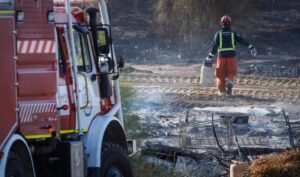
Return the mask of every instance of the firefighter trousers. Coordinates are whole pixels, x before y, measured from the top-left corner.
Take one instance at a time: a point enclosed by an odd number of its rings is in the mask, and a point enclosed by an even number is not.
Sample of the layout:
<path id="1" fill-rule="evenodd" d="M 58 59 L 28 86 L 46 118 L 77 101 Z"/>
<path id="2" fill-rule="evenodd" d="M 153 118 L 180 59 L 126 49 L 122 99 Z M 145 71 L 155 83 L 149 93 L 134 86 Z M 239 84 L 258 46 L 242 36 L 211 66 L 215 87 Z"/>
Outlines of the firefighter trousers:
<path id="1" fill-rule="evenodd" d="M 231 80 L 232 82 L 237 74 L 237 59 L 235 55 L 235 57 L 225 58 L 218 56 L 217 61 L 216 67 L 215 74 L 217 78 L 217 87 L 220 93 L 221 92 L 226 92 L 226 80 Z"/>

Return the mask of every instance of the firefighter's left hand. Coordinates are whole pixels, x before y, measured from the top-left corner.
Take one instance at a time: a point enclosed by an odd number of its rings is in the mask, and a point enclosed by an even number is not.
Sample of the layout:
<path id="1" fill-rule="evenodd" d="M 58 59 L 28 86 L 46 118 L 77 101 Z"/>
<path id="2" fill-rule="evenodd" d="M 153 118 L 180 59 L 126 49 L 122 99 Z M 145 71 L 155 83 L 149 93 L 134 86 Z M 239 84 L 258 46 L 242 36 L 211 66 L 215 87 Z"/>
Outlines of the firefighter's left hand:
<path id="1" fill-rule="evenodd" d="M 208 67 L 212 67 L 213 60 L 212 57 L 207 57 L 204 61 L 204 66 Z"/>
<path id="2" fill-rule="evenodd" d="M 254 48 L 249 51 L 251 51 L 251 55 L 255 57 L 257 54 L 257 50 Z"/>

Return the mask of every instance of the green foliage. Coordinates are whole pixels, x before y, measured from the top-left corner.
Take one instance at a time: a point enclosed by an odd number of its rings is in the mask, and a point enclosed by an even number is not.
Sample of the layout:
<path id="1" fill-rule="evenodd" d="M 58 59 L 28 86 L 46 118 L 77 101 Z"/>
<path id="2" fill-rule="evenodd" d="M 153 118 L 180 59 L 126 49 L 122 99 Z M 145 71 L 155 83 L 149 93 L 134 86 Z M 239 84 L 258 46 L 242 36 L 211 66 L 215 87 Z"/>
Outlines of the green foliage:
<path id="1" fill-rule="evenodd" d="M 127 138 L 134 139 L 138 140 L 138 141 L 148 136 L 147 129 L 141 125 L 139 121 L 139 117 L 135 114 L 133 112 L 134 103 L 136 102 L 136 97 L 135 92 L 131 85 L 122 83 L 121 86 L 121 90 L 122 104 L 124 112 L 124 122 L 127 135 Z"/>
<path id="2" fill-rule="evenodd" d="M 131 159 L 131 163 L 134 171 L 135 176 L 140 177 L 155 177 L 184 177 L 184 175 L 177 173 L 171 170 L 168 170 L 160 166 L 154 166 L 146 162 L 145 158 L 144 158 L 137 156 L 138 157 L 134 157 Z"/>
<path id="3" fill-rule="evenodd" d="M 140 140 L 149 136 L 148 131 L 149 133 L 148 129 L 142 126 L 139 121 L 139 117 L 137 115 L 133 114 L 125 114 L 125 125 L 127 136 L 128 138 L 137 140 L 138 142 L 138 144 L 140 144 Z"/>
<path id="4" fill-rule="evenodd" d="M 125 114 L 131 113 L 132 111 L 135 99 L 135 92 L 131 85 L 127 84 L 121 83 L 120 89 L 121 91 L 122 105 L 124 113 Z"/>

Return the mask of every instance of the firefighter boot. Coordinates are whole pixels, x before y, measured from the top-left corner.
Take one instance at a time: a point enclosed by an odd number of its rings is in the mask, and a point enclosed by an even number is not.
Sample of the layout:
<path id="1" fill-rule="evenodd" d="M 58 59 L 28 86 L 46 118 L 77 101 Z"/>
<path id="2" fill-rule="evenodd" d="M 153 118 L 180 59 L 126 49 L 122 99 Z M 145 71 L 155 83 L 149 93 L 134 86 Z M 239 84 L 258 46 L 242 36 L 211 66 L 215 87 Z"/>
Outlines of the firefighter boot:
<path id="1" fill-rule="evenodd" d="M 232 95 L 233 81 L 231 80 L 227 80 L 226 83 L 226 91 L 227 95 Z"/>
<path id="2" fill-rule="evenodd" d="M 226 96 L 226 92 L 224 92 L 218 91 L 218 95 L 221 96 Z"/>

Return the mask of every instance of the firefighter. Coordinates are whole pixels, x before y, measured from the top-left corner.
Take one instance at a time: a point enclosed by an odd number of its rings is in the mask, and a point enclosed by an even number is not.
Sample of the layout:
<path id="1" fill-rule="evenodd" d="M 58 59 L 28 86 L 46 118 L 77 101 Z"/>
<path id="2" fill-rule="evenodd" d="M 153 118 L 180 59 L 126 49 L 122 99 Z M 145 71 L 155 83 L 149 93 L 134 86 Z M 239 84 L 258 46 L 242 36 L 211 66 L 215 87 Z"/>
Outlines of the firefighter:
<path id="1" fill-rule="evenodd" d="M 212 63 L 212 59 L 218 51 L 217 63 L 216 64 L 215 74 L 217 78 L 217 86 L 219 95 L 232 95 L 233 82 L 235 77 L 237 74 L 237 66 L 236 47 L 236 43 L 239 43 L 249 48 L 252 56 L 256 56 L 257 52 L 253 45 L 249 43 L 245 40 L 238 34 L 231 30 L 231 18 L 226 15 L 221 18 L 221 22 L 222 28 L 221 30 L 215 33 L 212 47 L 208 57 L 205 59 L 204 63 Z"/>

